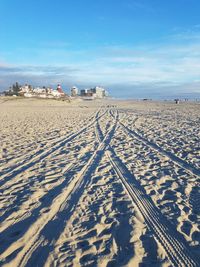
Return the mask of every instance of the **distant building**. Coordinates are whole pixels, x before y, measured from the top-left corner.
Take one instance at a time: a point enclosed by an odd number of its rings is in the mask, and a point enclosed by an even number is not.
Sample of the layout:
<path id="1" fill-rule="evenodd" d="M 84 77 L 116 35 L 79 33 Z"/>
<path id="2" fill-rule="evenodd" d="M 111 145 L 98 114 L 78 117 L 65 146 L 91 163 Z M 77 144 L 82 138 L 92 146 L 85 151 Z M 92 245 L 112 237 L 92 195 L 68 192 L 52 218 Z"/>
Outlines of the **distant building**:
<path id="1" fill-rule="evenodd" d="M 83 89 L 80 91 L 80 95 L 84 97 L 84 96 L 88 96 L 92 94 L 91 93 L 90 89 Z"/>
<path id="2" fill-rule="evenodd" d="M 104 98 L 106 96 L 105 89 L 102 87 L 97 86 L 92 89 L 91 90 L 95 97 L 98 98 Z"/>
<path id="3" fill-rule="evenodd" d="M 32 93 L 38 94 L 42 94 L 46 93 L 46 89 L 44 88 L 37 87 L 32 90 L 34 92 Z"/>
<path id="4" fill-rule="evenodd" d="M 74 86 L 71 88 L 71 96 L 74 97 L 78 95 L 78 88 Z"/>
<path id="5" fill-rule="evenodd" d="M 55 90 L 50 87 L 44 87 L 46 86 L 40 87 L 36 87 L 34 88 L 30 85 L 25 84 L 25 85 L 20 87 L 19 95 L 26 97 L 30 97 L 45 98 L 58 98 L 66 96 L 62 89 L 60 84 L 58 85 L 56 90 Z"/>
<path id="6" fill-rule="evenodd" d="M 89 89 L 82 89 L 80 93 L 81 96 L 84 97 L 102 98 L 106 97 L 107 93 L 105 89 L 102 87 L 96 86 L 96 87 Z"/>
<path id="7" fill-rule="evenodd" d="M 31 86 L 30 86 L 26 84 L 25 85 L 20 87 L 20 93 L 29 93 L 31 90 Z"/>

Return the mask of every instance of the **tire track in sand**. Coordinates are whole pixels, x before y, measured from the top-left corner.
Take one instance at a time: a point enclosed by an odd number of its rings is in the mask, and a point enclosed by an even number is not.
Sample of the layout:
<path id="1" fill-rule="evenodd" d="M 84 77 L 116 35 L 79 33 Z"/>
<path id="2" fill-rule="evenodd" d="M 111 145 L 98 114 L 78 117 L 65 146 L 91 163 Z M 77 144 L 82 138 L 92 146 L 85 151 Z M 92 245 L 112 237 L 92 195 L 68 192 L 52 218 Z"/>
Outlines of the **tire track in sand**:
<path id="1" fill-rule="evenodd" d="M 58 142 L 55 143 L 54 142 L 52 147 L 46 149 L 45 151 L 43 150 L 39 152 L 28 160 L 23 161 L 21 164 L 14 167 L 6 173 L 5 173 L 1 176 L 0 185 L 1 186 L 14 177 L 19 174 L 25 171 L 51 154 L 63 146 L 68 142 L 72 140 L 84 132 L 88 129 L 92 127 L 95 123 L 97 119 L 101 118 L 107 111 L 100 115 L 99 114 L 100 111 L 97 111 L 95 118 L 92 121 L 88 122 L 90 123 L 75 133 L 72 134 L 66 137 Z"/>
<path id="2" fill-rule="evenodd" d="M 77 161 L 82 160 L 82 163 L 89 159 L 86 155 L 88 151 L 86 147 L 78 156 L 75 161 L 70 162 L 62 171 L 62 180 L 60 177 L 60 182 L 47 191 L 43 188 L 43 193 L 40 193 L 40 196 L 37 202 L 39 204 L 30 207 L 29 199 L 26 201 L 21 203 L 21 205 L 17 207 L 19 211 L 10 212 L 8 217 L 3 216 L 3 220 L 0 224 L 0 238 L 1 240 L 13 235 L 13 233 L 20 232 L 20 234 L 8 241 L 0 247 L 0 253 L 6 249 L 10 244 L 14 242 L 28 229 L 30 225 L 35 222 L 42 211 L 49 208 L 49 207 L 65 187 L 69 186 L 73 177 L 69 175 L 69 180 L 65 176 L 69 173 L 73 173 L 77 169 L 78 165 Z M 32 192 L 31 199 L 34 194 L 39 194 L 36 192 Z M 20 230 L 23 229 L 23 231 Z M 28 208 L 29 205 L 29 210 Z"/>
<path id="3" fill-rule="evenodd" d="M 175 226 L 170 223 L 154 204 L 150 197 L 146 193 L 143 188 L 136 179 L 130 172 L 125 165 L 121 160 L 116 154 L 113 148 L 110 145 L 105 153 L 109 159 L 112 166 L 115 172 L 118 176 L 121 181 L 123 186 L 132 200 L 134 205 L 136 205 L 138 209 L 142 215 L 149 229 L 153 232 L 156 239 L 159 243 L 161 245 L 173 266 L 192 267 L 196 267 L 200 266 L 200 259 L 198 258 L 190 252 L 190 249 L 180 233 L 176 230 Z M 129 132 L 126 126 L 123 125 L 119 119 L 119 124 L 123 126 Z M 110 112 L 111 116 L 114 118 L 113 112 Z"/>
<path id="4" fill-rule="evenodd" d="M 136 139 L 140 141 L 145 145 L 152 148 L 154 150 L 165 156 L 166 156 L 177 165 L 182 168 L 196 176 L 200 177 L 200 169 L 199 169 L 188 163 L 182 159 L 171 153 L 161 148 L 161 147 L 145 138 L 141 135 L 135 131 L 130 129 L 121 122 L 120 123 L 121 127 L 125 130 L 126 133 L 131 136 L 136 138 Z"/>
<path id="5" fill-rule="evenodd" d="M 36 264 L 42 266 L 45 262 L 52 248 L 52 246 L 55 241 L 59 236 L 65 223 L 71 215 L 85 187 L 88 183 L 91 175 L 98 166 L 98 162 L 99 163 L 106 150 L 115 131 L 117 123 L 115 122 L 111 127 L 111 129 L 105 136 L 92 156 L 88 161 L 86 165 L 81 169 L 79 173 L 74 176 L 70 185 L 66 188 L 62 192 L 55 200 L 49 208 L 50 208 L 48 212 L 41 215 L 35 223 L 34 222 L 24 235 L 16 244 L 12 244 L 7 250 L 2 253 L 2 257 L 4 260 L 6 266 L 10 265 L 17 266 L 32 266 Z M 12 259 L 12 255 L 15 255 L 14 259 Z M 40 258 L 40 262 L 35 262 Z M 52 226 L 54 230 L 52 233 Z"/>
<path id="6" fill-rule="evenodd" d="M 40 193 L 40 197 L 38 201 L 38 206 L 32 206 L 27 210 L 30 203 L 29 198 L 27 201 L 23 201 L 20 206 L 17 206 L 18 210 L 14 209 L 13 213 L 8 210 L 8 217 L 6 216 L 7 214 L 3 215 L 1 219 L 2 223 L 0 223 L 0 240 L 8 239 L 5 237 L 13 236 L 13 233 L 21 232 L 16 236 L 12 237 L 12 240 L 8 240 L 5 244 L 1 244 L 0 253 L 6 249 L 9 245 L 17 240 L 28 228 L 37 218 L 41 211 L 42 210 L 48 207 L 61 192 L 66 186 L 68 186 L 73 178 L 71 175 L 68 175 L 69 179 L 65 179 L 68 172 L 73 173 L 81 165 L 85 164 L 88 159 L 89 155 L 87 145 L 81 152 L 76 159 L 66 165 L 62 170 L 62 180 L 60 177 L 60 182 L 47 191 L 43 188 L 44 194 Z M 99 120 L 97 112 L 96 117 L 96 121 Z M 14 203 L 13 201 L 13 208 L 16 204 L 16 198 Z M 31 183 L 32 179 L 29 179 L 28 183 Z M 79 165 L 79 159 L 82 162 Z M 31 196 L 31 198 L 34 193 L 34 191 Z M 23 231 L 20 230 L 23 228 Z M 33 184 L 30 185 L 33 186 Z"/>
<path id="7" fill-rule="evenodd" d="M 0 188 L 0 200 L 2 200 L 0 204 L 0 223 L 5 220 L 7 216 L 11 213 L 10 210 L 17 211 L 20 204 L 25 201 L 27 195 L 31 194 L 39 187 L 43 185 L 45 179 L 47 168 L 46 159 L 43 159 L 43 161 L 38 163 L 34 166 L 28 170 L 28 172 L 17 175 L 12 179 L 5 184 Z M 67 163 L 65 159 L 62 164 L 59 158 L 59 154 L 64 153 L 62 152 L 69 149 L 62 146 L 59 150 L 53 152 L 48 156 L 51 158 L 57 158 L 56 169 L 53 173 L 58 175 L 59 171 L 59 168 L 63 169 L 64 163 L 68 165 L 71 160 L 69 158 Z M 76 137 L 76 142 L 78 145 L 80 141 L 85 143 L 83 134 Z M 93 139 L 88 140 L 88 144 L 95 141 L 93 136 Z M 67 143 L 67 145 L 73 144 L 75 140 L 71 140 L 73 141 Z M 77 154 L 75 150 L 73 155 Z M 82 154 L 83 150 L 79 152 Z M 84 134 L 88 132 L 88 129 Z M 89 154 L 86 151 L 85 154 Z M 70 147 L 71 152 L 72 147 Z M 9 200 L 9 205 L 7 204 Z"/>
<path id="8" fill-rule="evenodd" d="M 37 154 L 41 153 L 46 149 L 53 146 L 57 143 L 65 139 L 67 137 L 63 135 L 63 136 L 58 137 L 52 136 L 50 135 L 55 134 L 59 131 L 56 129 L 53 130 L 45 133 L 38 133 L 37 136 L 38 139 L 41 139 L 41 147 L 38 147 L 33 149 L 29 152 L 27 152 L 27 149 L 31 147 L 35 144 L 36 144 L 36 141 L 28 142 L 25 145 L 19 145 L 20 149 L 23 146 L 23 153 L 22 151 L 12 159 L 7 162 L 9 163 L 3 163 L 4 167 L 2 168 L 1 166 L 1 175 L 3 175 L 24 163 L 28 160 L 29 160 Z M 80 123 L 79 128 L 80 128 L 88 122 L 86 121 L 90 121 L 95 117 L 96 113 L 92 115 L 92 116 L 88 118 L 83 120 L 84 121 Z M 67 136 L 68 136 L 72 135 L 68 133 Z"/>
<path id="9" fill-rule="evenodd" d="M 199 258 L 198 260 L 194 254 L 193 256 L 187 244 L 184 240 L 180 233 L 177 232 L 175 228 L 164 216 L 154 204 L 150 197 L 146 194 L 144 190 L 136 179 L 129 171 L 126 166 L 122 162 L 110 146 L 106 153 L 115 171 L 122 183 L 125 189 L 133 202 L 133 204 L 137 206 L 138 209 L 142 215 L 146 223 L 149 228 L 153 233 L 156 239 L 161 245 L 173 266 L 186 266 L 195 267 L 199 266 Z"/>

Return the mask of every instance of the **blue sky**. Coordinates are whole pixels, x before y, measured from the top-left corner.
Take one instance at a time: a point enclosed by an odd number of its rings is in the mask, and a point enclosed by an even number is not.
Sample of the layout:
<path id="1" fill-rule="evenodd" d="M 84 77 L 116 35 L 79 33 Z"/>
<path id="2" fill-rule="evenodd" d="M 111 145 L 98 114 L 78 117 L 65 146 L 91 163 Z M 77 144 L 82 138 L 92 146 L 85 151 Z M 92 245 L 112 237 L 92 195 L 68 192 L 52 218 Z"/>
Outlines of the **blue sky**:
<path id="1" fill-rule="evenodd" d="M 66 90 L 73 85 L 84 87 L 99 85 L 107 87 L 113 96 L 128 97 L 146 97 L 200 94 L 200 21 L 199 17 L 200 7 L 200 0 L 194 0 L 96 0 L 0 0 L 0 89 L 4 89 L 16 81 L 23 83 L 30 83 L 34 85 L 49 85 L 54 86 L 60 82 Z"/>

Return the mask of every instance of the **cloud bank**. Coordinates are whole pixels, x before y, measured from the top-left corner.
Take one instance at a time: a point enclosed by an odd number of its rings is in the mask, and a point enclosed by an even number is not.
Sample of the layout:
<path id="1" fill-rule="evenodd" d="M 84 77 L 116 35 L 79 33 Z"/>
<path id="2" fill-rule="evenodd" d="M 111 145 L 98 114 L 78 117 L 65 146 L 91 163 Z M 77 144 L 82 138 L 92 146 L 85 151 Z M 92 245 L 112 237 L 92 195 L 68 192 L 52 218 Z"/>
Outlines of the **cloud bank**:
<path id="1" fill-rule="evenodd" d="M 67 47 L 60 46 L 56 49 L 50 45 L 46 51 L 51 55 L 48 62 L 48 53 L 43 50 L 38 50 L 37 55 L 41 62 L 47 62 L 46 64 L 35 64 L 5 63 L 0 64 L 0 90 L 5 89 L 15 82 L 28 83 L 35 85 L 49 85 L 54 86 L 58 83 L 62 83 L 66 89 L 72 85 L 76 85 L 80 87 L 85 87 L 97 85 L 102 85 L 108 87 L 113 96 L 136 97 L 151 97 L 160 96 L 200 94 L 200 34 L 188 31 L 184 33 L 180 33 L 170 37 L 172 41 L 157 45 L 137 46 L 106 46 L 93 50 L 67 51 Z"/>

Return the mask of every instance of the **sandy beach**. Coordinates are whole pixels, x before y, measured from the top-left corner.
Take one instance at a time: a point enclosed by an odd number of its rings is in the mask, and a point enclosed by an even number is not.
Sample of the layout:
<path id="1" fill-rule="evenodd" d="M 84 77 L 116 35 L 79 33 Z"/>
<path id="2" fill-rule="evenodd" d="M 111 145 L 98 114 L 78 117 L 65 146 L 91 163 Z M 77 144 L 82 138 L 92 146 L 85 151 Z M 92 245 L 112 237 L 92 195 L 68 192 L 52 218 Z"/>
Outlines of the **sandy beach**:
<path id="1" fill-rule="evenodd" d="M 101 100 L 72 102 L 53 100 L 19 99 L 0 97 L 0 104 L 0 259 L 0 266 L 29 266 L 98 266 L 102 267 L 135 266 L 145 267 L 152 266 L 200 266 L 200 103 L 182 102 L 178 105 L 172 102 Z"/>

